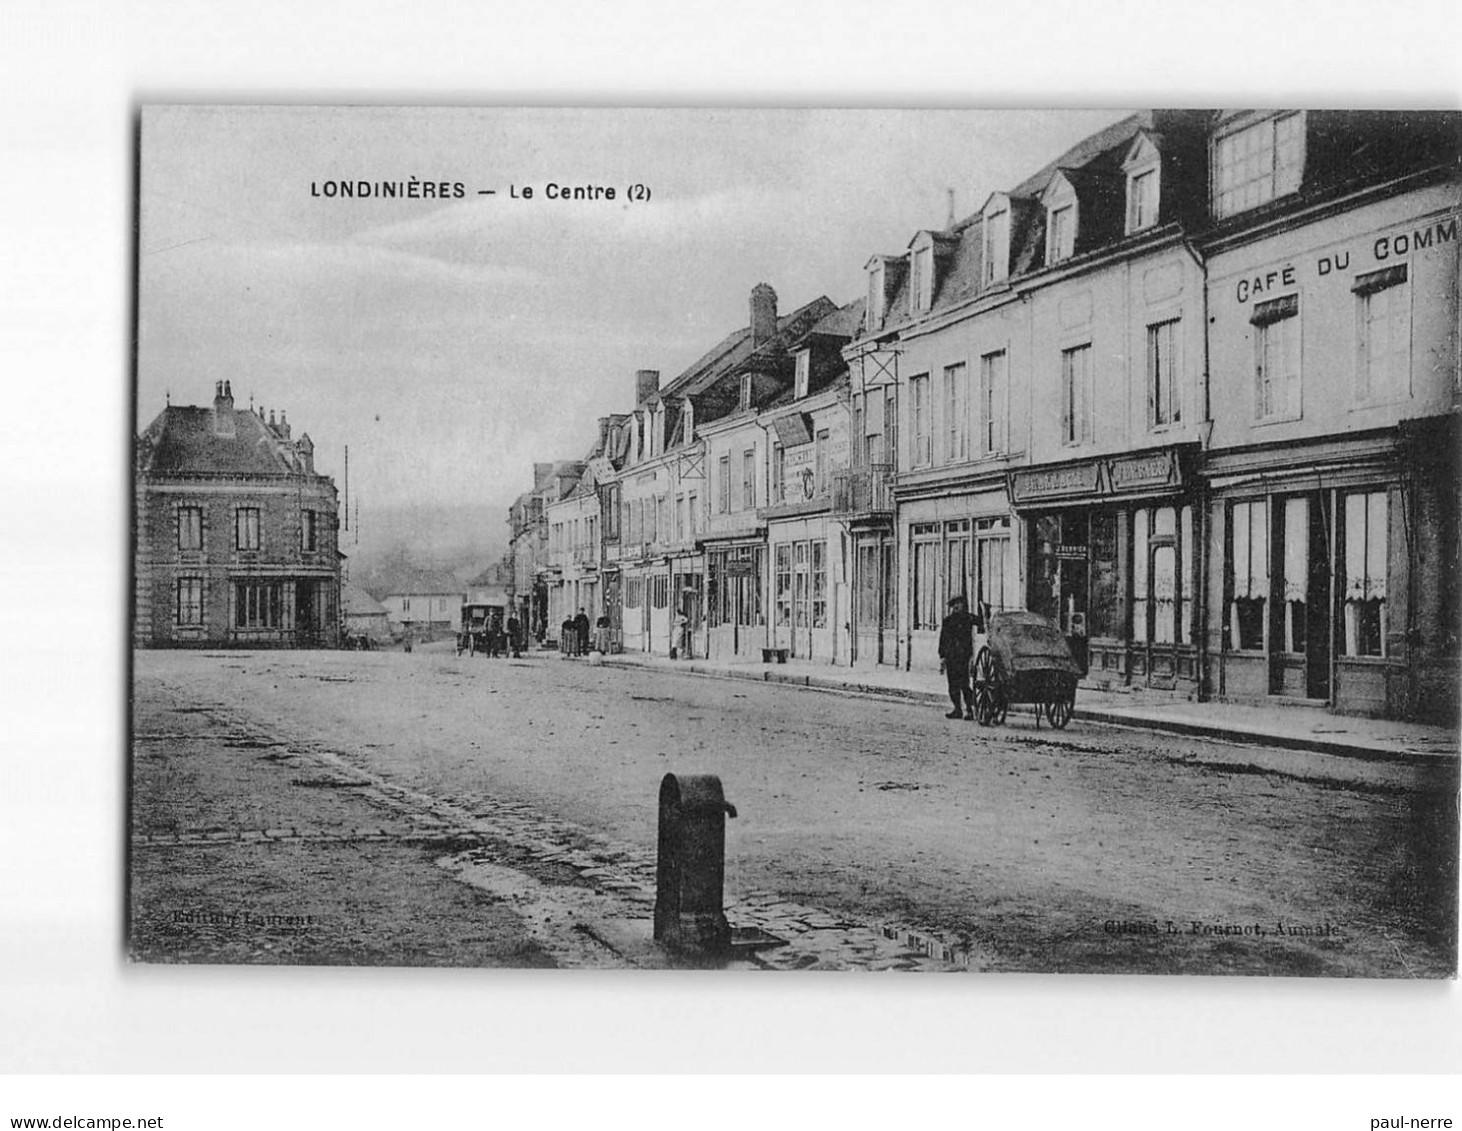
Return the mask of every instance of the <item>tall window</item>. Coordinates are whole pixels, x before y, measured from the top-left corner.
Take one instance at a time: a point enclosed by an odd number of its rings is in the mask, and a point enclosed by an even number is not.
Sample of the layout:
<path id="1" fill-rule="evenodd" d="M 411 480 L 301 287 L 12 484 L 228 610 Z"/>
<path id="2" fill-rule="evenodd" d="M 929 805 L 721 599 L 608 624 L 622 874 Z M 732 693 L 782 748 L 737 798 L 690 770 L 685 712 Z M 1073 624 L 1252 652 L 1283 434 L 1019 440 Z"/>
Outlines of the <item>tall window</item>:
<path id="1" fill-rule="evenodd" d="M 301 550 L 311 552 L 317 550 L 317 514 L 312 510 L 303 510 L 301 514 Z"/>
<path id="2" fill-rule="evenodd" d="M 743 452 L 742 469 L 742 508 L 748 510 L 755 509 L 756 504 L 755 481 L 755 449 L 748 449 Z"/>
<path id="3" fill-rule="evenodd" d="M 1156 223 L 1158 208 L 1158 169 L 1154 167 L 1133 174 L 1128 181 L 1128 199 L 1127 230 L 1129 234 L 1150 227 Z"/>
<path id="4" fill-rule="evenodd" d="M 1089 344 L 1061 351 L 1061 428 L 1062 442 L 1069 445 L 1084 443 L 1092 438 L 1090 385 L 1091 379 L 1091 348 Z"/>
<path id="5" fill-rule="evenodd" d="M 866 316 L 866 330 L 873 331 L 880 327 L 883 320 L 884 268 L 880 263 L 868 272 L 868 290 Z"/>
<path id="6" fill-rule="evenodd" d="M 688 524 L 687 517 L 687 501 L 685 495 L 677 496 L 676 508 L 675 541 L 682 542 L 686 541 Z"/>
<path id="7" fill-rule="evenodd" d="M 810 385 L 810 350 L 802 350 L 796 355 L 796 359 L 794 396 L 799 399 L 808 396 Z"/>
<path id="8" fill-rule="evenodd" d="M 1387 400 L 1403 396 L 1409 391 L 1411 355 L 1410 330 L 1410 290 L 1406 265 L 1402 264 L 1358 278 L 1355 285 L 1358 305 L 1357 395 L 1359 400 Z"/>
<path id="9" fill-rule="evenodd" d="M 1250 318 L 1255 327 L 1255 415 L 1258 420 L 1283 419 L 1300 415 L 1300 386 L 1301 340 L 1298 295 L 1290 295 L 1257 304 Z"/>
<path id="10" fill-rule="evenodd" d="M 236 509 L 236 550 L 259 550 L 261 545 L 260 537 L 259 508 L 241 507 Z"/>
<path id="11" fill-rule="evenodd" d="M 913 418 L 913 447 L 911 453 L 911 463 L 913 467 L 925 467 L 931 463 L 931 407 L 929 399 L 929 378 L 927 373 L 910 378 L 911 409 Z"/>
<path id="12" fill-rule="evenodd" d="M 1171 320 L 1149 326 L 1147 330 L 1147 372 L 1149 427 L 1154 428 L 1175 424 L 1181 421 L 1181 402 L 1178 365 L 1179 320 Z"/>
<path id="13" fill-rule="evenodd" d="M 186 551 L 194 551 L 201 550 L 203 545 L 202 516 L 202 507 L 183 506 L 178 509 L 177 516 L 178 549 Z"/>
<path id="14" fill-rule="evenodd" d="M 830 430 L 822 429 L 817 432 L 814 439 L 814 457 L 815 495 L 820 496 L 826 494 L 829 489 L 828 472 L 828 449 L 830 434 Z"/>
<path id="15" fill-rule="evenodd" d="M 181 626 L 195 626 L 203 624 L 203 580 L 199 578 L 179 578 L 177 582 L 176 603 L 176 623 Z"/>
<path id="16" fill-rule="evenodd" d="M 718 467 L 718 513 L 730 513 L 731 488 L 730 454 L 719 456 Z"/>
<path id="17" fill-rule="evenodd" d="M 1007 433 L 1005 412 L 1007 401 L 1007 354 L 1003 351 L 984 355 L 981 360 L 980 405 L 980 445 L 982 456 L 1004 452 L 1007 442 Z"/>
<path id="18" fill-rule="evenodd" d="M 1230 648 L 1243 650 L 1263 650 L 1266 645 L 1266 607 L 1270 589 L 1269 568 L 1268 506 L 1265 500 L 1233 504 L 1230 515 L 1230 557 L 1232 572 L 1232 597 L 1229 610 Z"/>
<path id="19" fill-rule="evenodd" d="M 1284 637 L 1283 650 L 1292 653 L 1306 652 L 1306 636 L 1309 560 L 1309 498 L 1301 496 L 1284 499 L 1283 507 L 1282 543 L 1275 557 L 1282 563 L 1281 592 Z"/>
<path id="20" fill-rule="evenodd" d="M 1223 218 L 1261 205 L 1299 189 L 1305 154 L 1303 113 L 1291 113 L 1279 117 L 1269 118 L 1219 137 L 1215 145 L 1214 204 L 1217 216 Z"/>
<path id="21" fill-rule="evenodd" d="M 692 492 L 687 496 L 688 519 L 688 529 L 690 537 L 694 539 L 699 533 L 699 516 L 698 493 Z"/>
<path id="22" fill-rule="evenodd" d="M 655 501 L 656 523 L 656 541 L 667 541 L 671 540 L 670 514 L 671 501 L 668 495 L 659 495 Z"/>
<path id="23" fill-rule="evenodd" d="M 966 364 L 961 363 L 944 368 L 943 372 L 945 428 L 944 462 L 962 461 L 969 458 L 968 400 L 968 376 Z"/>
<path id="24" fill-rule="evenodd" d="M 1387 612 L 1388 502 L 1386 491 L 1349 494 L 1345 499 L 1344 554 L 1345 574 L 1344 585 L 1345 655 L 1382 657 L 1386 654 Z"/>
<path id="25" fill-rule="evenodd" d="M 896 465 L 899 458 L 898 438 L 899 438 L 896 389 L 890 386 L 884 393 L 883 430 L 885 459 L 891 465 Z"/>
<path id="26" fill-rule="evenodd" d="M 1075 205 L 1067 205 L 1053 210 L 1049 213 L 1048 234 L 1047 263 L 1051 264 L 1070 257 L 1074 251 L 1075 223 Z"/>

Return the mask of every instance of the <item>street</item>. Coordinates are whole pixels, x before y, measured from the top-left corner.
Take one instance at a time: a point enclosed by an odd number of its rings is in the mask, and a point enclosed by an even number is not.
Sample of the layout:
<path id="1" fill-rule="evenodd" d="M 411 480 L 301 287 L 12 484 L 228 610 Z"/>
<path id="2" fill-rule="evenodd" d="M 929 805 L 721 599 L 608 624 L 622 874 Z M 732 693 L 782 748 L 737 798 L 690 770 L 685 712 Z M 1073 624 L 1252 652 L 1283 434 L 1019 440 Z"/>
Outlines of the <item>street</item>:
<path id="1" fill-rule="evenodd" d="M 788 943 L 737 964 L 781 968 L 1440 977 L 1455 970 L 1456 772 L 1311 756 L 1287 774 L 1261 768 L 1245 748 L 1076 721 L 1058 734 L 1017 709 L 1001 729 L 948 720 L 927 705 L 534 656 L 515 662 L 418 649 L 417 653 L 139 651 L 135 655 L 130 876 L 131 954 L 143 961 L 655 968 L 671 964 L 649 940 L 654 893 L 657 788 L 664 772 L 718 774 L 739 815 L 727 823 L 726 905 L 732 926 L 757 926 Z"/>

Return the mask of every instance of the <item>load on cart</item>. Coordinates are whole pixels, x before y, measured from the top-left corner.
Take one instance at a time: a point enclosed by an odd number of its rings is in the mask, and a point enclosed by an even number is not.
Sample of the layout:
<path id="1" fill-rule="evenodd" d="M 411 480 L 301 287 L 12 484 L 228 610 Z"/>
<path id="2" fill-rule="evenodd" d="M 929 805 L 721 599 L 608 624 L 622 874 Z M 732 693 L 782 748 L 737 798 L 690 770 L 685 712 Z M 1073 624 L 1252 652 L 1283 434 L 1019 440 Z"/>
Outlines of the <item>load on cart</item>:
<path id="1" fill-rule="evenodd" d="M 990 614 L 987 618 L 987 641 L 978 649 L 972 669 L 975 719 L 983 726 L 1003 724 L 1011 704 L 1026 703 L 1034 705 L 1038 727 L 1043 713 L 1054 728 L 1064 729 L 1073 715 L 1076 686 L 1081 673 L 1064 636 L 1053 622 L 1033 612 L 1017 611 Z"/>

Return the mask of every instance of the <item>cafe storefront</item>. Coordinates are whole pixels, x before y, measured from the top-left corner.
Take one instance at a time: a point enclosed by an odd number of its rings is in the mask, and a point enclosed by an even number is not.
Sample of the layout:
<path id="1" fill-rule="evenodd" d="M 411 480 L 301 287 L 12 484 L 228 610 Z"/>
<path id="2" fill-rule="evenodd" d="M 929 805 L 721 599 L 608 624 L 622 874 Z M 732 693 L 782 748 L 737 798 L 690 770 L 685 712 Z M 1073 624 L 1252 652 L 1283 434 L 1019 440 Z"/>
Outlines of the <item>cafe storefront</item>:
<path id="1" fill-rule="evenodd" d="M 1193 473 L 1197 444 L 1182 444 L 1115 456 L 1074 461 L 1011 472 L 1009 488 L 1013 508 L 1022 522 L 1026 551 L 1026 607 L 1057 622 L 1090 683 L 1099 686 L 1138 686 L 1198 697 L 1198 595 L 1201 576 L 1197 551 L 1203 540 L 1195 527 L 1200 515 Z"/>

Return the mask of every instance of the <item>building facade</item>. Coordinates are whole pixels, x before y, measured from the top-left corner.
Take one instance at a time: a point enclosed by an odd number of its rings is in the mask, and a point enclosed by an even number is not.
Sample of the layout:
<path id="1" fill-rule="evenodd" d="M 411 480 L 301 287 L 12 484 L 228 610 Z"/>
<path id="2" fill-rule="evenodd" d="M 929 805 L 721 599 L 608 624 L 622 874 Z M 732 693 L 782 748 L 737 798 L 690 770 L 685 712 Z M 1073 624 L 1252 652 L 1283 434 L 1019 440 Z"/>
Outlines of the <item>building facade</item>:
<path id="1" fill-rule="evenodd" d="M 228 382 L 219 382 L 212 407 L 168 406 L 137 439 L 135 474 L 135 572 L 133 642 L 137 647 L 338 647 L 341 628 L 341 556 L 338 550 L 338 504 L 333 480 L 314 471 L 313 444 L 307 433 L 294 440 L 286 418 L 235 408 Z"/>

